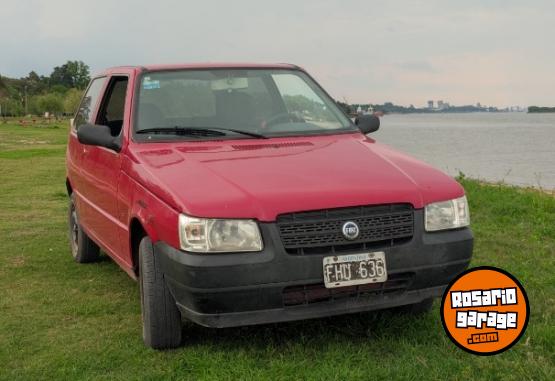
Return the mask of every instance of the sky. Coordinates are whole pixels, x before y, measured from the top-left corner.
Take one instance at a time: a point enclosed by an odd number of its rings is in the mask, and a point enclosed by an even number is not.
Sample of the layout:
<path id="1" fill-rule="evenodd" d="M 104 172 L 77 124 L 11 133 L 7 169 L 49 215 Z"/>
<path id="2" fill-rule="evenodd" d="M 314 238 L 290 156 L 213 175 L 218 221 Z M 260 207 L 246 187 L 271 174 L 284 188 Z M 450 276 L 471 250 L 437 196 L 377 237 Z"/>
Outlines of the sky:
<path id="1" fill-rule="evenodd" d="M 1 0 L 0 5 L 0 75 L 15 77 L 25 76 L 32 70 L 48 76 L 53 68 L 70 60 L 82 60 L 90 66 L 93 73 L 110 66 L 189 62 L 282 62 L 295 63 L 310 72 L 333 97 L 353 103 L 391 103 L 422 106 L 429 100 L 443 100 L 457 105 L 476 104 L 500 106 L 555 105 L 555 1 L 471 0 L 444 1 L 302 0 L 236 0 L 230 1 L 148 0 Z"/>

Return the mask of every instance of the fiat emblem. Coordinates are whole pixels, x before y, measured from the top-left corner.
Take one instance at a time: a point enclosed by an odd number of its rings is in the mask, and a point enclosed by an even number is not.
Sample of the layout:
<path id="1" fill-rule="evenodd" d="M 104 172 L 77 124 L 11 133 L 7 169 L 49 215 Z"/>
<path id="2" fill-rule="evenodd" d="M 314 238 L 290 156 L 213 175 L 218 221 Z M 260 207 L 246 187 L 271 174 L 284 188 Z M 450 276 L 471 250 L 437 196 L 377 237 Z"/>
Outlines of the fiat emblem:
<path id="1" fill-rule="evenodd" d="M 360 230 L 358 226 L 355 222 L 349 221 L 348 221 L 343 224 L 342 228 L 342 232 L 344 237 L 349 240 L 353 240 L 357 238 L 360 234 Z"/>

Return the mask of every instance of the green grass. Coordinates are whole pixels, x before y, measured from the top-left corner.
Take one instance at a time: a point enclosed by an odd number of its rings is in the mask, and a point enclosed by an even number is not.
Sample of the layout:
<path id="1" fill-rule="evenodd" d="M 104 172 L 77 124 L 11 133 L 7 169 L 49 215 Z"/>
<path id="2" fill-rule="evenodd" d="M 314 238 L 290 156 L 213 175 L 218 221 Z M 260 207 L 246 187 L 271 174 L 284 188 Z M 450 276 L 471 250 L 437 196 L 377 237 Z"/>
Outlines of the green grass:
<path id="1" fill-rule="evenodd" d="M 470 201 L 476 247 L 472 265 L 493 265 L 506 269 L 521 280 L 530 298 L 531 316 L 527 332 L 517 345 L 507 352 L 493 357 L 478 357 L 464 352 L 453 345 L 443 332 L 437 302 L 432 313 L 419 317 L 402 316 L 389 312 L 371 313 L 302 322 L 220 330 L 208 329 L 188 324 L 184 329 L 185 345 L 178 350 L 159 352 L 145 348 L 142 343 L 138 286 L 108 258 L 91 265 L 78 265 L 71 259 L 67 240 L 64 154 L 67 128 L 62 122 L 58 128 L 4 124 L 0 123 L 0 379 L 223 379 L 314 380 L 379 379 L 491 379 L 495 380 L 554 379 L 555 335 L 555 198 L 533 191 L 462 180 Z"/>

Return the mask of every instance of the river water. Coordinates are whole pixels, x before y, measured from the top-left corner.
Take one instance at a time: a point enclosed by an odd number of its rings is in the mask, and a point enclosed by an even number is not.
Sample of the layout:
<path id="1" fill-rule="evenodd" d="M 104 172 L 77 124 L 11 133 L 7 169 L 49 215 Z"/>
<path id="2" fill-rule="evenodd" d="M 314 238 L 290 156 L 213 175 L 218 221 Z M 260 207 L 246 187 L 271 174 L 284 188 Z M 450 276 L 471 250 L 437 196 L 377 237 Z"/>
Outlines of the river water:
<path id="1" fill-rule="evenodd" d="M 380 142 L 394 147 L 426 162 L 452 175 L 456 175 L 463 172 L 466 176 L 492 182 L 503 182 L 509 184 L 555 190 L 555 114 L 542 114 L 510 113 L 501 113 L 421 114 L 396 114 L 382 116 L 380 130 L 370 136 Z"/>

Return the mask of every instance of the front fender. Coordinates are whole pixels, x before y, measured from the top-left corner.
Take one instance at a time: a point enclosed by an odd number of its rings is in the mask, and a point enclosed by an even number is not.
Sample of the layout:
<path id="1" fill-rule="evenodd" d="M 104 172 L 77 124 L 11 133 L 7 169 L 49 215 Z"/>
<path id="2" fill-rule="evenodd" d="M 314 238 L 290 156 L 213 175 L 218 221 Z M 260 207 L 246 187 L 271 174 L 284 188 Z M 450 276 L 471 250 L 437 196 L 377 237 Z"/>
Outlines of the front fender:
<path id="1" fill-rule="evenodd" d="M 178 212 L 154 195 L 146 188 L 125 174 L 126 179 L 120 182 L 121 187 L 120 192 L 122 199 L 126 199 L 128 213 L 127 218 L 128 227 L 131 223 L 135 218 L 139 221 L 153 243 L 161 240 L 176 248 L 179 248 L 178 221 Z M 125 193 L 129 197 L 124 197 Z"/>

